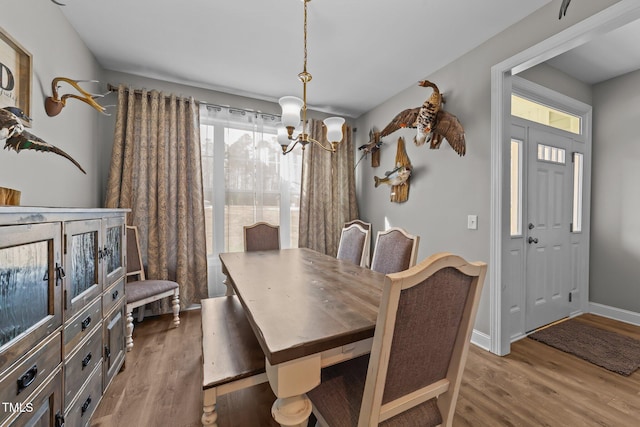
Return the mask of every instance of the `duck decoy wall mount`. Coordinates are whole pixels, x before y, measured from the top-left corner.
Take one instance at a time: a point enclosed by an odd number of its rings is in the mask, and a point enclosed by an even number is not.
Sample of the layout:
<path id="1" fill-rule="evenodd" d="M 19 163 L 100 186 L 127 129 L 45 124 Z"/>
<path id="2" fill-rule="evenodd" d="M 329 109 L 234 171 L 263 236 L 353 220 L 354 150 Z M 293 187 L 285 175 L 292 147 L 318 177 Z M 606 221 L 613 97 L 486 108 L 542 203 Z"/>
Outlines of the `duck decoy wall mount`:
<path id="1" fill-rule="evenodd" d="M 392 120 L 380 133 L 381 139 L 402 128 L 416 128 L 415 145 L 420 146 L 429 141 L 431 149 L 438 149 L 443 139 L 447 140 L 449 144 L 459 156 L 464 156 L 466 152 L 466 146 L 464 130 L 456 116 L 442 109 L 442 105 L 445 102 L 437 86 L 428 80 L 422 80 L 417 84 L 422 87 L 429 87 L 433 89 L 431 96 L 419 107 L 406 109 L 397 114 Z"/>

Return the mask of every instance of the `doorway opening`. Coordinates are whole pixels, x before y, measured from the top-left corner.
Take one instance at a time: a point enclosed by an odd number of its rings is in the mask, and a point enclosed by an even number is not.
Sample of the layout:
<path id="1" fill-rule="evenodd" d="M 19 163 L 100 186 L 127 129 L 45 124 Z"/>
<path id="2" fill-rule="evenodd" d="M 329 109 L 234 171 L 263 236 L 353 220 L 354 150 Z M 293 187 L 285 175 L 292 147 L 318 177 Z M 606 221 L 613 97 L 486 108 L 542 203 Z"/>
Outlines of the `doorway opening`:
<path id="1" fill-rule="evenodd" d="M 509 204 L 510 184 L 509 178 L 511 143 L 511 97 L 514 75 L 583 44 L 603 34 L 627 24 L 640 18 L 640 4 L 633 0 L 621 0 L 621 1 L 536 45 L 492 67 L 491 74 L 492 98 L 491 117 L 491 177 L 490 226 L 490 262 L 491 268 L 489 274 L 490 312 L 490 351 L 499 355 L 509 354 L 511 341 L 509 315 L 512 308 L 509 304 L 508 291 L 505 285 L 509 272 L 504 261 L 504 238 L 509 232 L 510 208 Z M 590 201 L 586 199 L 582 201 L 587 207 Z"/>

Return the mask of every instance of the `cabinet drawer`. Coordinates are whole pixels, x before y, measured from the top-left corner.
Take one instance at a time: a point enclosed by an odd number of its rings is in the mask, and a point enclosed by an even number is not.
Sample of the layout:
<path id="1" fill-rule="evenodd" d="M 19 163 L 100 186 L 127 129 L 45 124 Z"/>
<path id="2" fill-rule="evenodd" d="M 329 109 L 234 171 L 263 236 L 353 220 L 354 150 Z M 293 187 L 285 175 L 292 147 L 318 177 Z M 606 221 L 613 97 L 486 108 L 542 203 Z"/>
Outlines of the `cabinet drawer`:
<path id="1" fill-rule="evenodd" d="M 104 314 L 108 313 L 119 303 L 124 300 L 125 292 L 124 284 L 125 282 L 123 277 L 114 285 L 103 294 L 102 304 L 103 312 Z"/>
<path id="2" fill-rule="evenodd" d="M 90 425 L 90 419 L 102 396 L 102 366 L 98 365 L 92 373 L 89 379 L 70 406 L 65 414 L 65 427 L 82 427 Z"/>
<path id="3" fill-rule="evenodd" d="M 25 402 L 26 398 L 36 390 L 58 366 L 61 361 L 61 336 L 59 332 L 52 335 L 17 362 L 0 380 L 0 402 L 6 405 Z M 10 416 L 10 412 L 5 412 L 3 409 L 0 413 L 0 422 L 3 422 L 6 418 Z"/>
<path id="4" fill-rule="evenodd" d="M 90 306 L 75 317 L 66 322 L 64 329 L 64 344 L 65 356 L 71 353 L 76 345 L 87 336 L 91 333 L 101 324 L 102 312 L 102 302 L 101 298 L 97 298 Z"/>
<path id="5" fill-rule="evenodd" d="M 23 427 L 27 426 L 32 427 L 46 427 L 62 425 L 62 368 L 61 364 L 37 390 L 24 402 L 10 409 L 10 418 L 1 423 L 0 426 Z"/>
<path id="6" fill-rule="evenodd" d="M 64 375 L 65 381 L 65 405 L 69 404 L 75 395 L 85 382 L 96 366 L 102 363 L 102 328 L 95 328 L 87 340 L 65 361 Z"/>

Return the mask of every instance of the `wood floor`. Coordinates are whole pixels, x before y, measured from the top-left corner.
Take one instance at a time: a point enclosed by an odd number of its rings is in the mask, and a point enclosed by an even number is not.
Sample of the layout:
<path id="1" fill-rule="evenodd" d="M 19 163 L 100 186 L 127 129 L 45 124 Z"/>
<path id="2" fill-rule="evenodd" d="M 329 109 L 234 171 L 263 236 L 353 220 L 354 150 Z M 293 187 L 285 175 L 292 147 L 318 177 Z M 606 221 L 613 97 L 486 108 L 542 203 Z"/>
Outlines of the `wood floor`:
<path id="1" fill-rule="evenodd" d="M 640 369 L 627 378 L 530 339 L 523 339 L 513 344 L 511 355 L 498 357 L 472 345 L 463 378 L 453 426 L 603 426 L 622 427 L 638 425 L 640 417 Z M 201 370 L 200 311 L 181 312 L 181 326 L 170 330 L 171 315 L 146 319 L 134 329 L 134 349 L 127 354 L 126 369 L 117 375 L 92 418 L 92 427 L 148 426 L 179 427 L 200 426 L 201 404 Z M 251 390 L 232 393 L 219 400 L 219 427 L 265 427 L 276 426 L 270 415 L 270 406 L 275 397 L 265 383 Z M 640 339 L 640 328 L 592 315 L 583 315 L 580 320 Z"/>

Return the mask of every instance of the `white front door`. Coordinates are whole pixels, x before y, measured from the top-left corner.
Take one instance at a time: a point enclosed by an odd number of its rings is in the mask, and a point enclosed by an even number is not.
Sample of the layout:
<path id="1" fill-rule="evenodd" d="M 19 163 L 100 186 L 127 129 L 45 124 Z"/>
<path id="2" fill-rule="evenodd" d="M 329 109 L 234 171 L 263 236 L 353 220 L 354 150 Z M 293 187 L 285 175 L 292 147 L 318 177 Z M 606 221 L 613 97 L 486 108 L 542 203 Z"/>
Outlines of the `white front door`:
<path id="1" fill-rule="evenodd" d="M 571 249 L 572 173 L 571 153 L 572 139 L 540 126 L 529 126 L 527 146 L 527 168 L 526 193 L 527 207 L 525 211 L 523 236 L 525 240 L 525 278 L 526 286 L 525 331 L 530 331 L 570 315 L 569 294 L 571 287 Z"/>

